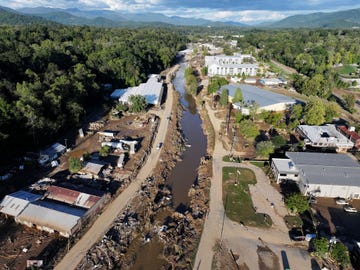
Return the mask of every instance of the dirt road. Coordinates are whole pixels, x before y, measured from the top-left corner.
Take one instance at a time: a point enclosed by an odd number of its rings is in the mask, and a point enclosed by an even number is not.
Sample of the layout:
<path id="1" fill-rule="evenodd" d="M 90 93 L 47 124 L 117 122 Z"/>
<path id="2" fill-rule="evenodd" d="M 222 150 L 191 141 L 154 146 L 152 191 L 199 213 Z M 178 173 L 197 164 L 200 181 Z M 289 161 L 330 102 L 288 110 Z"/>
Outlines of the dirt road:
<path id="1" fill-rule="evenodd" d="M 258 257 L 256 253 L 258 246 L 265 245 L 271 249 L 280 257 L 281 252 L 286 252 L 291 265 L 296 265 L 298 269 L 311 269 L 311 263 L 310 258 L 307 252 L 300 248 L 293 247 L 288 235 L 288 231 L 282 218 L 287 212 L 281 199 L 281 195 L 270 185 L 267 178 L 261 169 L 250 164 L 246 163 L 237 164 L 235 163 L 227 163 L 222 161 L 223 156 L 229 154 L 223 147 L 217 133 L 220 129 L 221 125 L 221 120 L 215 117 L 215 112 L 206 104 L 207 110 L 211 121 L 214 127 L 216 135 L 213 157 L 213 175 L 210 192 L 210 209 L 204 227 L 194 265 L 194 270 L 208 270 L 212 269 L 212 262 L 214 254 L 214 247 L 217 240 L 225 241 L 227 247 L 239 255 L 238 264 L 245 264 L 251 269 L 259 269 Z M 248 168 L 254 171 L 257 179 L 257 184 L 250 188 L 253 203 L 261 212 L 269 214 L 274 224 L 271 229 L 264 229 L 245 227 L 228 219 L 224 214 L 224 210 L 222 198 L 222 166 L 230 166 Z M 270 203 L 274 203 L 275 207 L 271 207 Z"/>
<path id="2" fill-rule="evenodd" d="M 136 178 L 118 197 L 113 200 L 111 204 L 107 206 L 103 213 L 99 216 L 90 229 L 86 233 L 69 251 L 55 268 L 57 270 L 66 270 L 75 269 L 80 262 L 85 256 L 88 250 L 103 237 L 119 214 L 123 212 L 124 208 L 129 204 L 140 188 L 141 184 L 152 172 L 158 162 L 161 150 L 156 149 L 158 143 L 163 142 L 165 139 L 168 127 L 168 122 L 166 117 L 169 116 L 172 110 L 173 100 L 173 88 L 168 86 L 167 97 L 165 107 L 161 114 L 162 114 L 160 123 L 156 137 L 151 152 Z"/>
<path id="3" fill-rule="evenodd" d="M 293 74 L 297 74 L 298 72 L 294 69 L 285 65 L 282 64 L 274 60 L 272 60 L 270 61 L 281 69 L 285 71 L 286 73 Z"/>

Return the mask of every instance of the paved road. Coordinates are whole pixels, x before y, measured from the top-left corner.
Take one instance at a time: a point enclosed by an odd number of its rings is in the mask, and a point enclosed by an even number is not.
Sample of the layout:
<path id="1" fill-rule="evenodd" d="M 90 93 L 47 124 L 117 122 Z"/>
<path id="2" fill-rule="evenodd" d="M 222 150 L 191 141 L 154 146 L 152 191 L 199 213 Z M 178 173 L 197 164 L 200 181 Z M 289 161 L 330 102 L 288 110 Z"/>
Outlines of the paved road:
<path id="1" fill-rule="evenodd" d="M 282 218 L 287 212 L 281 199 L 281 195 L 270 185 L 268 180 L 264 173 L 260 168 L 248 163 L 243 163 L 239 164 L 223 162 L 222 158 L 229 153 L 223 147 L 217 133 L 220 129 L 221 125 L 221 120 L 217 119 L 214 111 L 206 104 L 207 110 L 211 121 L 214 127 L 216 135 L 213 157 L 213 176 L 211 182 L 209 213 L 206 219 L 194 265 L 194 270 L 208 270 L 212 269 L 212 262 L 214 254 L 214 248 L 216 241 L 221 240 L 225 242 L 227 247 L 240 256 L 239 260 L 240 264 L 245 263 L 251 269 L 259 269 L 258 256 L 256 252 L 258 245 L 266 245 L 274 251 L 281 261 L 281 252 L 285 250 L 292 265 L 297 265 L 296 269 L 311 269 L 311 262 L 308 253 L 299 248 L 291 247 L 291 243 L 288 236 L 288 230 Z M 269 229 L 264 229 L 245 227 L 236 222 L 232 221 L 225 216 L 222 198 L 222 167 L 228 166 L 248 168 L 254 171 L 257 179 L 257 184 L 249 187 L 253 202 L 260 212 L 269 214 L 273 221 L 274 225 Z M 271 202 L 276 205 L 273 209 L 270 204 Z"/>
<path id="2" fill-rule="evenodd" d="M 168 120 L 165 118 L 171 113 L 173 102 L 173 89 L 170 85 L 168 88 L 168 93 L 164 110 L 162 111 L 162 115 L 157 135 L 154 141 L 153 148 L 144 165 L 139 172 L 137 178 L 116 198 L 111 203 L 97 219 L 93 225 L 86 233 L 69 251 L 62 260 L 55 268 L 57 270 L 66 270 L 75 269 L 91 247 L 100 240 L 109 229 L 118 215 L 122 213 L 124 209 L 130 202 L 140 188 L 142 182 L 151 174 L 159 159 L 161 151 L 156 149 L 157 144 L 164 141 L 165 139 L 168 127 Z"/>

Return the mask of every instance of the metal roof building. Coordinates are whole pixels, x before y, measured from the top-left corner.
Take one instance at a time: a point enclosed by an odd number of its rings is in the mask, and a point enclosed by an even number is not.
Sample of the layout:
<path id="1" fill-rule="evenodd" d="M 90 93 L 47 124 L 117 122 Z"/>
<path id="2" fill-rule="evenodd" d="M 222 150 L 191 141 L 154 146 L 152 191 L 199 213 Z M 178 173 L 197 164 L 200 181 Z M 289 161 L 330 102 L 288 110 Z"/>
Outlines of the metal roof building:
<path id="1" fill-rule="evenodd" d="M 68 237 L 76 232 L 80 228 L 81 224 L 81 217 L 85 214 L 86 210 L 52 202 L 50 201 L 43 200 L 35 202 L 29 204 L 15 219 L 16 222 L 26 225 L 30 227 L 36 226 L 37 229 L 46 231 L 52 233 L 56 231 L 60 233 L 63 237 Z"/>
<path id="2" fill-rule="evenodd" d="M 357 161 L 345 154 L 318 153 L 310 152 L 286 152 L 286 156 L 290 159 L 284 159 L 285 163 L 291 161 L 294 165 L 295 170 L 298 171 L 298 176 L 296 180 L 300 190 L 303 194 L 310 194 L 321 197 L 339 197 L 360 199 L 360 167 Z M 279 173 L 281 170 L 281 165 L 276 158 L 272 165 L 276 167 Z M 287 177 L 287 175 L 282 175 L 284 181 Z M 282 171 L 283 174 L 287 174 L 287 172 Z"/>
<path id="3" fill-rule="evenodd" d="M 0 212 L 10 216 L 16 217 L 17 216 L 27 207 L 29 203 L 39 200 L 42 196 L 25 191 L 20 190 L 14 193 L 5 196 L 5 197 L 0 204 Z"/>
<path id="4" fill-rule="evenodd" d="M 102 197 L 98 196 L 68 188 L 59 186 L 53 186 L 55 185 L 48 187 L 46 194 L 47 198 L 58 201 L 84 208 L 88 209 L 95 205 L 101 198 Z"/>
<path id="5" fill-rule="evenodd" d="M 334 125 L 328 124 L 329 125 L 319 126 L 299 125 L 296 130 L 299 134 L 299 135 L 303 137 L 305 145 L 309 145 L 313 147 L 334 149 L 339 152 L 345 152 L 349 149 L 354 148 L 354 143 L 349 139 L 338 131 Z"/>
<path id="6" fill-rule="evenodd" d="M 231 101 L 233 98 L 237 89 L 240 88 L 242 92 L 243 98 L 243 102 L 246 106 L 250 106 L 254 101 L 260 106 L 259 110 L 276 111 L 281 111 L 286 110 L 287 106 L 292 105 L 298 103 L 295 99 L 263 89 L 259 88 L 255 86 L 243 84 L 227 84 L 229 85 L 222 86 L 219 91 L 221 93 L 223 89 L 228 89 L 229 93 L 229 100 Z"/>
<path id="7" fill-rule="evenodd" d="M 156 105 L 158 106 L 160 105 L 163 93 L 163 84 L 159 74 L 152 74 L 146 83 L 142 83 L 138 86 L 132 87 L 125 89 L 116 89 L 111 95 L 112 98 L 118 98 L 120 102 L 129 103 L 129 97 L 132 95 L 140 95 L 144 96 L 148 104 Z"/>

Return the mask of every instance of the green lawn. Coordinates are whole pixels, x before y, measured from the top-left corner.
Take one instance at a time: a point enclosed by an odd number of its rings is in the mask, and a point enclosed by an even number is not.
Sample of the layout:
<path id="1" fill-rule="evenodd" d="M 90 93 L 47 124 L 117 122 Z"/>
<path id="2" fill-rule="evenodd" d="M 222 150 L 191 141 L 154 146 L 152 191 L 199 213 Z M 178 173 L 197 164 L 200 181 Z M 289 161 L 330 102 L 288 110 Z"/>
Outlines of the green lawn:
<path id="1" fill-rule="evenodd" d="M 294 227 L 300 227 L 304 224 L 303 223 L 300 217 L 296 215 L 297 216 L 292 216 L 288 215 L 284 217 L 285 224 L 286 224 L 289 229 L 293 228 Z"/>
<path id="2" fill-rule="evenodd" d="M 264 168 L 265 164 L 265 162 L 263 161 L 250 161 L 251 164 L 256 166 L 262 169 Z"/>
<path id="3" fill-rule="evenodd" d="M 237 156 L 232 156 L 230 159 L 230 156 L 226 155 L 228 156 L 224 156 L 223 159 L 224 162 L 230 162 L 237 163 L 241 163 L 241 158 Z"/>
<path id="4" fill-rule="evenodd" d="M 237 222 L 241 222 L 247 226 L 270 227 L 272 223 L 271 219 L 268 215 L 260 213 L 256 213 L 254 208 L 250 194 L 248 184 L 256 184 L 256 179 L 255 175 L 252 171 L 248 169 L 228 167 L 223 167 L 223 199 L 225 211 L 227 216 L 232 220 Z"/>

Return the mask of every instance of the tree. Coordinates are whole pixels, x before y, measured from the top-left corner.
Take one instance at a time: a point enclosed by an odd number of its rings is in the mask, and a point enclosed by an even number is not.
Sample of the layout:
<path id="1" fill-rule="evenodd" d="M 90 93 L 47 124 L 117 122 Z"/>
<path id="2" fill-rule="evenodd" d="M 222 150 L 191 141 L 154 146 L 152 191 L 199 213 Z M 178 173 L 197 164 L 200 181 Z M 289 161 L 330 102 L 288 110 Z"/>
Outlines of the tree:
<path id="1" fill-rule="evenodd" d="M 301 104 L 297 104 L 293 106 L 291 110 L 290 120 L 292 121 L 297 120 L 299 121 L 302 117 L 303 113 L 303 106 Z"/>
<path id="2" fill-rule="evenodd" d="M 254 138 L 259 134 L 259 130 L 256 127 L 252 121 L 248 120 L 244 120 L 239 123 L 239 129 L 241 134 L 246 138 Z"/>
<path id="3" fill-rule="evenodd" d="M 313 240 L 313 244 L 315 248 L 316 252 L 319 256 L 323 256 L 328 252 L 329 248 L 329 242 L 326 238 L 322 237 L 321 237 Z"/>
<path id="4" fill-rule="evenodd" d="M 343 96 L 344 104 L 344 105 L 346 109 L 347 110 L 352 113 L 356 112 L 355 111 L 355 101 L 356 99 L 354 94 L 346 94 Z"/>
<path id="5" fill-rule="evenodd" d="M 220 95 L 220 99 L 219 102 L 221 106 L 226 106 L 228 103 L 229 92 L 228 89 L 224 88 L 221 93 Z"/>
<path id="6" fill-rule="evenodd" d="M 292 213 L 303 213 L 309 209 L 309 205 L 306 197 L 299 193 L 294 193 L 285 199 L 285 203 L 286 205 Z"/>
<path id="7" fill-rule="evenodd" d="M 100 156 L 104 157 L 108 156 L 108 155 L 110 151 L 110 146 L 106 145 L 104 147 L 103 145 L 99 151 Z"/>
<path id="8" fill-rule="evenodd" d="M 232 100 L 232 104 L 233 103 L 241 102 L 240 103 L 243 101 L 243 97 L 241 88 L 239 87 L 238 87 L 235 92 L 234 96 Z"/>
<path id="9" fill-rule="evenodd" d="M 275 148 L 274 144 L 270 141 L 260 141 L 256 146 L 256 152 L 257 156 L 264 157 L 264 158 L 268 158 L 270 154 L 272 154 L 273 153 Z"/>
<path id="10" fill-rule="evenodd" d="M 325 121 L 325 107 L 324 103 L 320 99 L 316 97 L 312 97 L 307 103 L 304 110 L 304 116 L 303 118 L 306 124 L 311 125 L 320 125 L 324 123 Z"/>
<path id="11" fill-rule="evenodd" d="M 258 103 L 254 102 L 252 102 L 249 108 L 250 118 L 252 119 L 253 123 L 256 119 L 257 114 L 259 110 L 260 106 Z"/>
<path id="12" fill-rule="evenodd" d="M 203 76 L 207 76 L 208 74 L 208 69 L 205 65 L 203 68 L 202 66 L 201 72 Z"/>
<path id="13" fill-rule="evenodd" d="M 69 170 L 71 173 L 75 173 L 79 171 L 82 167 L 82 163 L 81 163 L 80 159 L 74 157 L 70 157 L 69 160 Z"/>
<path id="14" fill-rule="evenodd" d="M 283 136 L 279 135 L 276 136 L 271 139 L 271 140 L 275 147 L 276 148 L 282 147 L 283 146 L 287 144 L 285 143 L 287 143 L 285 138 Z"/>
<path id="15" fill-rule="evenodd" d="M 131 105 L 130 109 L 132 113 L 133 112 L 137 113 L 140 112 L 145 111 L 146 107 L 147 107 L 147 103 L 145 97 L 141 95 L 131 95 L 130 94 L 129 101 Z"/>
<path id="16" fill-rule="evenodd" d="M 336 244 L 332 246 L 330 254 L 333 259 L 340 265 L 343 267 L 345 267 L 349 265 L 350 264 L 350 260 L 349 253 L 346 246 L 342 243 L 341 242 L 337 242 Z"/>
<path id="17" fill-rule="evenodd" d="M 325 122 L 331 123 L 334 120 L 332 119 L 339 116 L 340 108 L 338 104 L 334 102 L 329 102 L 329 103 L 325 105 Z"/>

